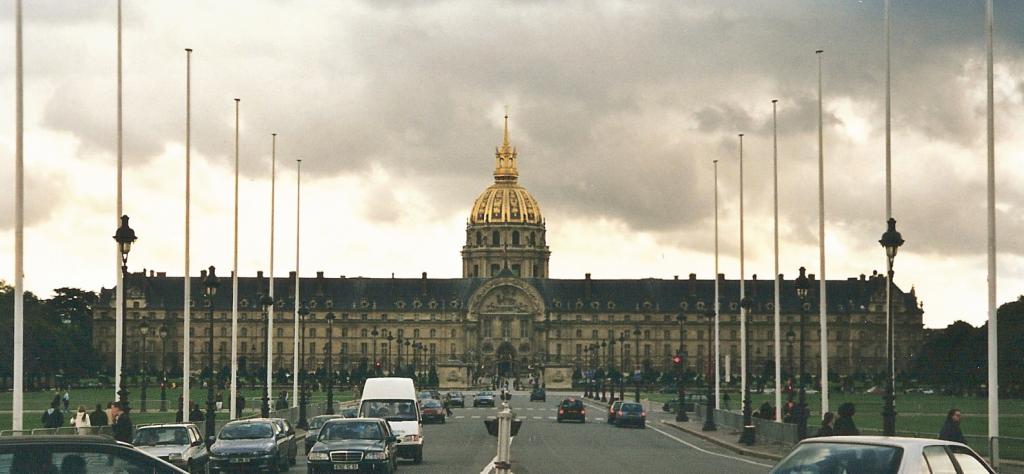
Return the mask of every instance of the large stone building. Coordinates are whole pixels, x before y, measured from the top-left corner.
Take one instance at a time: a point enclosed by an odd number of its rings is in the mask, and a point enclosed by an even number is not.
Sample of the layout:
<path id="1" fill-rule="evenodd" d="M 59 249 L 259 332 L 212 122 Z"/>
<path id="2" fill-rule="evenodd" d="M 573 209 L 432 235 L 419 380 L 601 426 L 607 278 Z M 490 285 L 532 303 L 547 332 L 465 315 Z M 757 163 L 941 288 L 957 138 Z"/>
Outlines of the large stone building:
<path id="1" fill-rule="evenodd" d="M 328 337 L 333 339 L 334 366 L 378 362 L 385 372 L 401 362 L 410 363 L 411 342 L 424 344 L 419 363 L 461 365 L 471 374 L 521 373 L 533 365 L 574 367 L 587 362 L 587 347 L 598 344 L 601 364 L 632 368 L 646 361 L 656 368 L 666 367 L 682 342 L 688 366 L 703 374 L 708 354 L 708 315 L 714 301 L 714 279 L 697 279 L 693 273 L 684 278 L 615 280 L 549 278 L 549 250 L 546 238 L 546 224 L 537 201 L 518 181 L 518 152 L 510 143 L 506 116 L 504 139 L 495 154 L 494 182 L 474 201 L 467 224 L 462 278 L 381 278 L 328 277 L 322 272 L 301 279 L 300 298 L 310 310 L 303 354 L 309 369 L 325 362 Z M 827 281 L 829 366 L 838 373 L 883 372 L 885 347 L 885 279 L 882 275 Z M 183 278 L 145 270 L 126 278 L 127 370 L 136 370 L 145 360 L 151 370 L 180 371 L 183 322 Z M 191 366 L 195 371 L 205 366 L 211 348 L 218 366 L 229 364 L 232 294 L 226 277 L 210 308 L 204 303 L 201 278 L 191 278 Z M 782 368 L 788 373 L 800 346 L 785 342 L 788 331 L 798 334 L 799 313 L 806 313 L 807 372 L 819 373 L 818 284 L 810 274 L 811 286 L 805 301 L 797 299 L 794 278 L 783 279 L 781 287 Z M 239 277 L 238 348 L 241 368 L 261 366 L 267 323 L 259 301 L 268 290 L 270 279 L 260 271 L 255 277 Z M 752 277 L 745 285 L 753 306 L 749 316 L 751 372 L 763 374 L 773 361 L 773 282 Z M 274 280 L 276 300 L 272 347 L 275 368 L 292 369 L 295 273 Z M 720 360 L 738 375 L 740 361 L 739 282 L 719 275 L 721 299 Z M 922 311 L 914 292 L 895 291 L 896 361 L 905 365 L 923 335 Z M 94 316 L 94 344 L 112 367 L 114 344 L 114 290 L 103 289 Z M 139 327 L 144 324 L 152 328 L 143 351 Z M 213 319 L 213 348 L 208 344 L 210 315 Z M 327 314 L 334 314 L 333 333 L 328 333 Z M 166 328 L 167 338 L 152 335 L 161 327 Z"/>

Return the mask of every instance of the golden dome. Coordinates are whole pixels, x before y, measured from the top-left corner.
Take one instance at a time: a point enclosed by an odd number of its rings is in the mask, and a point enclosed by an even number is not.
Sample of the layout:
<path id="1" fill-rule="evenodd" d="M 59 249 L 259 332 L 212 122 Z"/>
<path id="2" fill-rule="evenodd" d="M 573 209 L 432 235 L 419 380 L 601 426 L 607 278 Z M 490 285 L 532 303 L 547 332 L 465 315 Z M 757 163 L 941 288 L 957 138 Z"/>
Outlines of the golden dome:
<path id="1" fill-rule="evenodd" d="M 541 225 L 543 221 L 538 203 L 526 189 L 518 185 L 517 150 L 509 144 L 508 114 L 505 117 L 503 144 L 496 149 L 494 178 L 496 182 L 490 186 L 475 200 L 470 217 L 470 224 L 503 224 L 508 223 Z"/>

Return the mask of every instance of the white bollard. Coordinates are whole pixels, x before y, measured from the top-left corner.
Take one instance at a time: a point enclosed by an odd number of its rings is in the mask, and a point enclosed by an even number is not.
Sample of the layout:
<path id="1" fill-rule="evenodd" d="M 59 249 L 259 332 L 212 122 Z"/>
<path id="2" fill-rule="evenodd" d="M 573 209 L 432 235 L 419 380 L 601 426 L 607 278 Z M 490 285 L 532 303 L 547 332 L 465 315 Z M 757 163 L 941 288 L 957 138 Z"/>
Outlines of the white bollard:
<path id="1" fill-rule="evenodd" d="M 495 463 L 495 472 L 501 474 L 507 474 L 511 472 L 510 456 L 511 436 L 511 429 L 513 414 L 510 409 L 507 401 L 503 401 L 501 410 L 497 415 L 498 430 L 497 449 L 497 455 Z"/>

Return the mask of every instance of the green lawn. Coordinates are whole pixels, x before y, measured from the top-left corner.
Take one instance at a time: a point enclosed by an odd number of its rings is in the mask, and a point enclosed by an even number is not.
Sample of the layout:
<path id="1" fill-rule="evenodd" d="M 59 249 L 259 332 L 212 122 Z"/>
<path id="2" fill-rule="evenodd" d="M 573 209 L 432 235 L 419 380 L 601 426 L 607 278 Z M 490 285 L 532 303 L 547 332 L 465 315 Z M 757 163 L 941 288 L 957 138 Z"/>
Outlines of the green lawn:
<path id="1" fill-rule="evenodd" d="M 897 430 L 902 433 L 937 436 L 949 409 L 955 407 L 963 412 L 961 427 L 966 436 L 987 436 L 987 399 L 982 398 L 916 394 L 899 394 L 896 399 L 897 419 Z M 881 430 L 883 401 L 880 395 L 839 393 L 832 392 L 830 396 L 830 410 L 835 412 L 840 404 L 851 401 L 856 407 L 855 422 L 861 430 Z M 1024 438 L 1024 400 L 1016 399 L 1000 400 L 1000 432 L 1002 436 Z M 807 394 L 807 402 L 811 412 L 811 420 L 820 420 L 820 394 Z M 752 406 L 755 411 L 766 401 L 775 406 L 774 393 L 751 393 Z M 675 398 L 675 394 L 648 393 L 644 396 L 660 403 Z M 730 392 L 729 409 L 739 410 L 741 397 L 737 392 Z M 809 425 L 816 428 L 817 423 L 811 421 Z M 788 399 L 784 393 L 783 403 Z"/>
<path id="2" fill-rule="evenodd" d="M 147 413 L 140 413 L 140 405 L 141 387 L 129 387 L 129 398 L 132 408 L 132 419 L 136 424 L 174 421 L 177 408 L 177 399 L 182 392 L 181 388 L 166 389 L 167 412 L 159 412 L 160 404 L 160 387 L 147 387 Z M 43 392 L 26 392 L 24 398 L 25 417 L 24 422 L 24 429 L 40 428 L 42 411 L 48 408 L 56 392 L 52 391 Z M 70 407 L 73 412 L 80 405 L 84 405 L 91 413 L 98 402 L 104 407 L 115 398 L 112 389 L 89 388 L 70 390 L 71 400 Z M 0 430 L 10 429 L 12 425 L 11 409 L 12 392 L 0 393 Z M 259 409 L 262 393 L 261 389 L 244 388 L 239 391 L 247 398 L 245 413 L 256 413 Z M 204 411 L 208 392 L 201 388 L 190 388 L 190 400 L 199 403 Z M 335 403 L 353 399 L 352 392 L 348 390 L 335 390 L 334 396 Z M 312 402 L 322 402 L 326 400 L 326 392 L 320 391 L 312 394 Z M 275 386 L 274 391 L 280 394 L 281 390 L 287 390 L 291 395 L 291 384 L 285 386 Z M 224 395 L 225 408 L 222 413 L 227 413 L 229 393 L 226 389 Z M 65 415 L 65 427 L 69 424 Z"/>

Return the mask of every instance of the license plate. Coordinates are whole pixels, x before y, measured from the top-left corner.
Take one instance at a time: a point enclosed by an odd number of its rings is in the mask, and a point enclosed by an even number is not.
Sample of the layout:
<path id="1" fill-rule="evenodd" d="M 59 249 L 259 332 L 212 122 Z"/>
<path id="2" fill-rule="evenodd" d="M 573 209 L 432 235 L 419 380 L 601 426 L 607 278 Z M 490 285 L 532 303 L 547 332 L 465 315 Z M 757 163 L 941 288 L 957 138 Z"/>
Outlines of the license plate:
<path id="1" fill-rule="evenodd" d="M 333 470 L 340 470 L 344 471 L 349 470 L 358 470 L 359 468 L 358 463 L 333 463 Z"/>
<path id="2" fill-rule="evenodd" d="M 250 462 L 250 459 L 248 458 L 232 458 L 231 461 L 231 463 L 246 463 Z"/>

